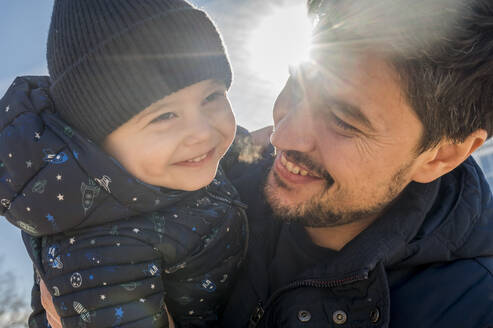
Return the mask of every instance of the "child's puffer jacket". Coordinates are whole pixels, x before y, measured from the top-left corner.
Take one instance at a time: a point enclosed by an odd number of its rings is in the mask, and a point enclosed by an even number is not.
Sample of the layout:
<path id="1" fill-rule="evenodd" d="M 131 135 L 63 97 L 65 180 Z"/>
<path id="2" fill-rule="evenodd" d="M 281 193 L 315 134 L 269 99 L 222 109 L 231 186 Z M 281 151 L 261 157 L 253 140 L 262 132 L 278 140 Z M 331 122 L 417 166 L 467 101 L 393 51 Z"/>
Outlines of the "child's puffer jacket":
<path id="1" fill-rule="evenodd" d="M 139 181 L 128 173 L 104 152 L 61 121 L 55 113 L 48 93 L 49 79 L 45 77 L 22 77 L 16 79 L 0 102 L 0 200 L 3 214 L 10 222 L 23 230 L 24 241 L 36 269 L 54 297 L 54 303 L 65 327 L 167 327 L 167 319 L 164 309 L 164 302 L 179 327 L 204 326 L 213 325 L 227 298 L 230 284 L 246 250 L 247 221 L 237 192 L 220 170 L 211 185 L 195 192 L 186 192 L 154 187 Z M 32 300 L 34 312 L 30 320 L 30 327 L 46 327 L 46 319 L 39 302 L 39 286 L 35 285 Z"/>

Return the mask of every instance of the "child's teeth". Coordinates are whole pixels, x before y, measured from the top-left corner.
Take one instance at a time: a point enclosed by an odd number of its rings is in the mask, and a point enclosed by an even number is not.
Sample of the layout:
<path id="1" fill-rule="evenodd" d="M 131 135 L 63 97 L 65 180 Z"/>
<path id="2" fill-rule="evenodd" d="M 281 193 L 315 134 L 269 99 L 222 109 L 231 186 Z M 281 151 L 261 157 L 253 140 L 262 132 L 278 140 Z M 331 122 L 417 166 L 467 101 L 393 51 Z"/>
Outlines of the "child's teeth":
<path id="1" fill-rule="evenodd" d="M 309 173 L 305 170 L 301 170 L 300 173 L 302 176 L 305 176 Z"/>
<path id="2" fill-rule="evenodd" d="M 204 155 L 194 158 L 190 160 L 187 160 L 187 162 L 198 162 L 206 158 L 207 154 L 204 154 Z"/>

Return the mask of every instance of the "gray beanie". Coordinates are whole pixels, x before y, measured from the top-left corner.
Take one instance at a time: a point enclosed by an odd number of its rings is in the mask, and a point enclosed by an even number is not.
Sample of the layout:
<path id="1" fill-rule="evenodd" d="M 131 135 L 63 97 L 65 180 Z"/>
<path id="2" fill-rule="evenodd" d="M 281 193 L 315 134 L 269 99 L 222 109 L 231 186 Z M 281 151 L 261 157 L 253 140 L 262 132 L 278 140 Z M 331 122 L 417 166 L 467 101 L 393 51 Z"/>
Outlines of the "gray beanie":
<path id="1" fill-rule="evenodd" d="M 154 102 L 174 92 L 198 82 L 209 79 L 223 80 L 228 89 L 231 84 L 232 74 L 228 58 L 220 34 L 206 13 L 195 8 L 184 0 L 55 0 L 48 39 L 47 52 L 48 68 L 52 84 L 50 90 L 57 111 L 63 119 L 93 141 L 99 143 L 114 130 Z"/>

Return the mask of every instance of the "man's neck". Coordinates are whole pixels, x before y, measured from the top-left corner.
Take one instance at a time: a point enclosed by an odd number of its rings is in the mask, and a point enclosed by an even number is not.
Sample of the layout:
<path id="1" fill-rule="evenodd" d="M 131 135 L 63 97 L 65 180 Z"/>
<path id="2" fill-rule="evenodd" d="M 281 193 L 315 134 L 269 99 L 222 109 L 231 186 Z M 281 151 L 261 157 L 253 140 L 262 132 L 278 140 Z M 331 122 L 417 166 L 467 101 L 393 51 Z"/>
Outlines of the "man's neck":
<path id="1" fill-rule="evenodd" d="M 341 226 L 317 228 L 311 227 L 305 227 L 306 230 L 311 239 L 316 245 L 338 251 L 340 250 L 360 233 L 366 229 L 376 218 L 376 216 L 368 219 L 362 220 Z"/>

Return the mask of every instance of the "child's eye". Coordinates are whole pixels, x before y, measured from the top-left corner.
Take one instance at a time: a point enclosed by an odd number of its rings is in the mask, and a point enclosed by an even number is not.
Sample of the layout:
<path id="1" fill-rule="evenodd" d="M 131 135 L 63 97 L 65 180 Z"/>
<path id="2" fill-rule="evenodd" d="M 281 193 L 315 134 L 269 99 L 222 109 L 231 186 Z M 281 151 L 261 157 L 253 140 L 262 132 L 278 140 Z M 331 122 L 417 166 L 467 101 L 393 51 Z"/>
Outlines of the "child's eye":
<path id="1" fill-rule="evenodd" d="M 151 121 L 151 123 L 155 123 L 163 121 L 166 121 L 176 117 L 178 116 L 175 113 L 171 112 L 167 112 L 157 117 Z"/>
<path id="2" fill-rule="evenodd" d="M 204 103 L 209 103 L 214 101 L 220 98 L 225 96 L 225 92 L 219 92 L 219 91 L 211 94 L 207 97 L 205 98 Z"/>

